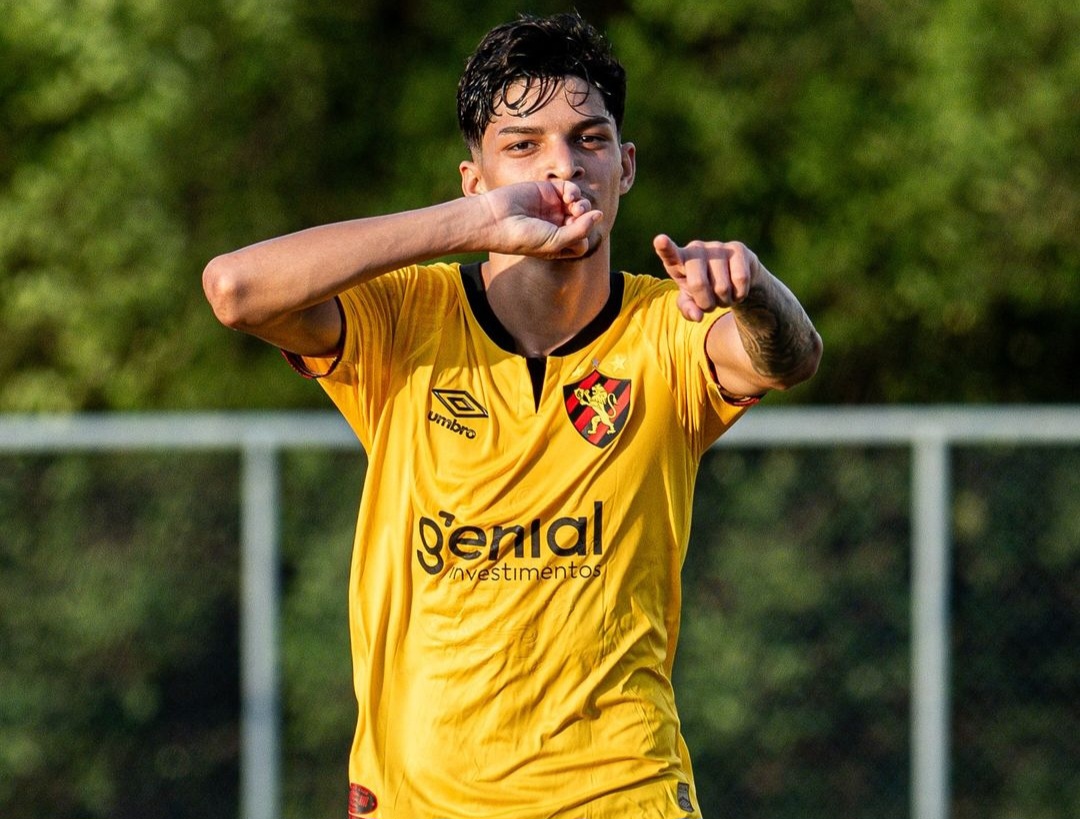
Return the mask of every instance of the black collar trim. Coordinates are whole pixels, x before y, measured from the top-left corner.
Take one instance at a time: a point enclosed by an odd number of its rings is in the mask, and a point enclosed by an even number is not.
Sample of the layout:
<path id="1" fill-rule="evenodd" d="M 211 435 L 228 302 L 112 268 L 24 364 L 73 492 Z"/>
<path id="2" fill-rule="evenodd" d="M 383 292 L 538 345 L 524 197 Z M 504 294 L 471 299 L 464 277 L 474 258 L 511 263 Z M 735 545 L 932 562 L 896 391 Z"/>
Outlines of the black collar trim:
<path id="1" fill-rule="evenodd" d="M 480 262 L 474 262 L 460 266 L 462 281 L 470 306 L 480 326 L 496 345 L 508 352 L 517 353 L 514 339 L 497 317 L 489 304 L 483 282 Z M 624 278 L 621 273 L 612 272 L 610 276 L 610 287 L 609 298 L 599 313 L 575 336 L 551 352 L 552 356 L 563 356 L 579 351 L 594 341 L 610 327 L 621 311 L 624 288 Z"/>

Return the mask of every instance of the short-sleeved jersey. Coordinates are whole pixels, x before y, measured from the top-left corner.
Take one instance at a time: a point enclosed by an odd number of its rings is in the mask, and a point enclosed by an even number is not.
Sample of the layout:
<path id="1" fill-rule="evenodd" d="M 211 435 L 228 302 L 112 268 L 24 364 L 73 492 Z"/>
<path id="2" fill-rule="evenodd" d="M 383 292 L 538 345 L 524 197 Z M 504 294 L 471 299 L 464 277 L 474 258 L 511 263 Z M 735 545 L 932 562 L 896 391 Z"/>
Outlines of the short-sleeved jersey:
<path id="1" fill-rule="evenodd" d="M 702 453 L 743 411 L 722 401 L 704 349 L 709 322 L 687 322 L 676 308 L 674 283 L 643 276 L 613 273 L 608 305 L 579 335 L 545 359 L 530 361 L 518 354 L 487 303 L 477 265 L 439 264 L 407 268 L 375 278 L 339 296 L 345 323 L 342 355 L 321 384 L 355 431 L 369 458 L 352 559 L 349 603 L 358 722 L 350 760 L 351 814 L 381 819 L 685 817 L 699 815 L 689 759 L 680 731 L 670 679 L 680 619 L 680 572 L 688 540 L 695 475 Z"/>

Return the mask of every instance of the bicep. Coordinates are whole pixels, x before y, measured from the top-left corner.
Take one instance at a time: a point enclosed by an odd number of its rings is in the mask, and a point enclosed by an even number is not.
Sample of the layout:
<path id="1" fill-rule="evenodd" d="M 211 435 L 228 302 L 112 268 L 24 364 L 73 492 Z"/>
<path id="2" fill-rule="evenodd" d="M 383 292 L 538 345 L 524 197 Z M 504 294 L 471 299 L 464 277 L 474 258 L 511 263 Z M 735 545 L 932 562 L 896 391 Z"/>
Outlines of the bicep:
<path id="1" fill-rule="evenodd" d="M 710 328 L 706 338 L 706 352 L 712 365 L 716 378 L 723 390 L 735 396 L 757 396 L 777 387 L 774 382 L 757 372 L 750 357 L 743 344 L 733 313 L 729 311 L 715 321 Z"/>
<path id="2" fill-rule="evenodd" d="M 342 311 L 336 299 L 330 299 L 299 311 L 287 314 L 256 328 L 251 328 L 249 332 L 275 346 L 303 356 L 324 357 L 338 353 L 344 327 Z"/>

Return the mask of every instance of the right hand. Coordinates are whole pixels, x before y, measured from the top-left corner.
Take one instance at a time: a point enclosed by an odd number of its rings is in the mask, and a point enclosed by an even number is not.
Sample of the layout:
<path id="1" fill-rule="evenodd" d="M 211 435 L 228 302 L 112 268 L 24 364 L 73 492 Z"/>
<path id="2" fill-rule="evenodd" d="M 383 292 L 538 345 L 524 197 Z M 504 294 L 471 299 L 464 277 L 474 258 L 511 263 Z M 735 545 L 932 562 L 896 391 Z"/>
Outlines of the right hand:
<path id="1" fill-rule="evenodd" d="M 480 196 L 488 206 L 492 221 L 492 235 L 488 250 L 492 252 L 549 259 L 571 259 L 581 257 L 589 251 L 593 229 L 603 218 L 603 212 L 595 210 L 576 184 L 562 180 L 518 183 L 496 188 Z"/>

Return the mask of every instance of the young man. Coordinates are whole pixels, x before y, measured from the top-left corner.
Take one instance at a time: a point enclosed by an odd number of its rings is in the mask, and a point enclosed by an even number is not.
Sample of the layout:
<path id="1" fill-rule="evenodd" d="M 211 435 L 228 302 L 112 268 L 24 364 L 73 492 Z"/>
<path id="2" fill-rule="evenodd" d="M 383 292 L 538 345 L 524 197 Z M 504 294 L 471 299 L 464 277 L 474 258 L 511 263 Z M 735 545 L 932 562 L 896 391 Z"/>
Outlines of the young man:
<path id="1" fill-rule="evenodd" d="M 699 815 L 688 753 L 679 730 L 670 678 L 680 619 L 680 569 L 687 545 L 695 474 L 702 453 L 765 391 L 791 387 L 816 371 L 821 341 L 794 296 L 740 243 L 653 241 L 668 280 L 610 270 L 610 239 L 620 200 L 635 180 L 635 147 L 620 139 L 626 79 L 601 36 L 575 15 L 521 19 L 490 31 L 468 63 L 459 88 L 459 119 L 471 156 L 460 164 L 463 198 L 422 209 L 323 226 L 258 244 L 212 260 L 204 274 L 204 288 L 220 321 L 281 347 L 295 367 L 321 384 L 356 432 L 369 458 L 351 568 L 350 625 L 359 716 L 350 762 L 350 816 L 385 819 L 686 817 Z M 479 250 L 487 259 L 478 264 L 419 264 L 431 258 Z"/>

